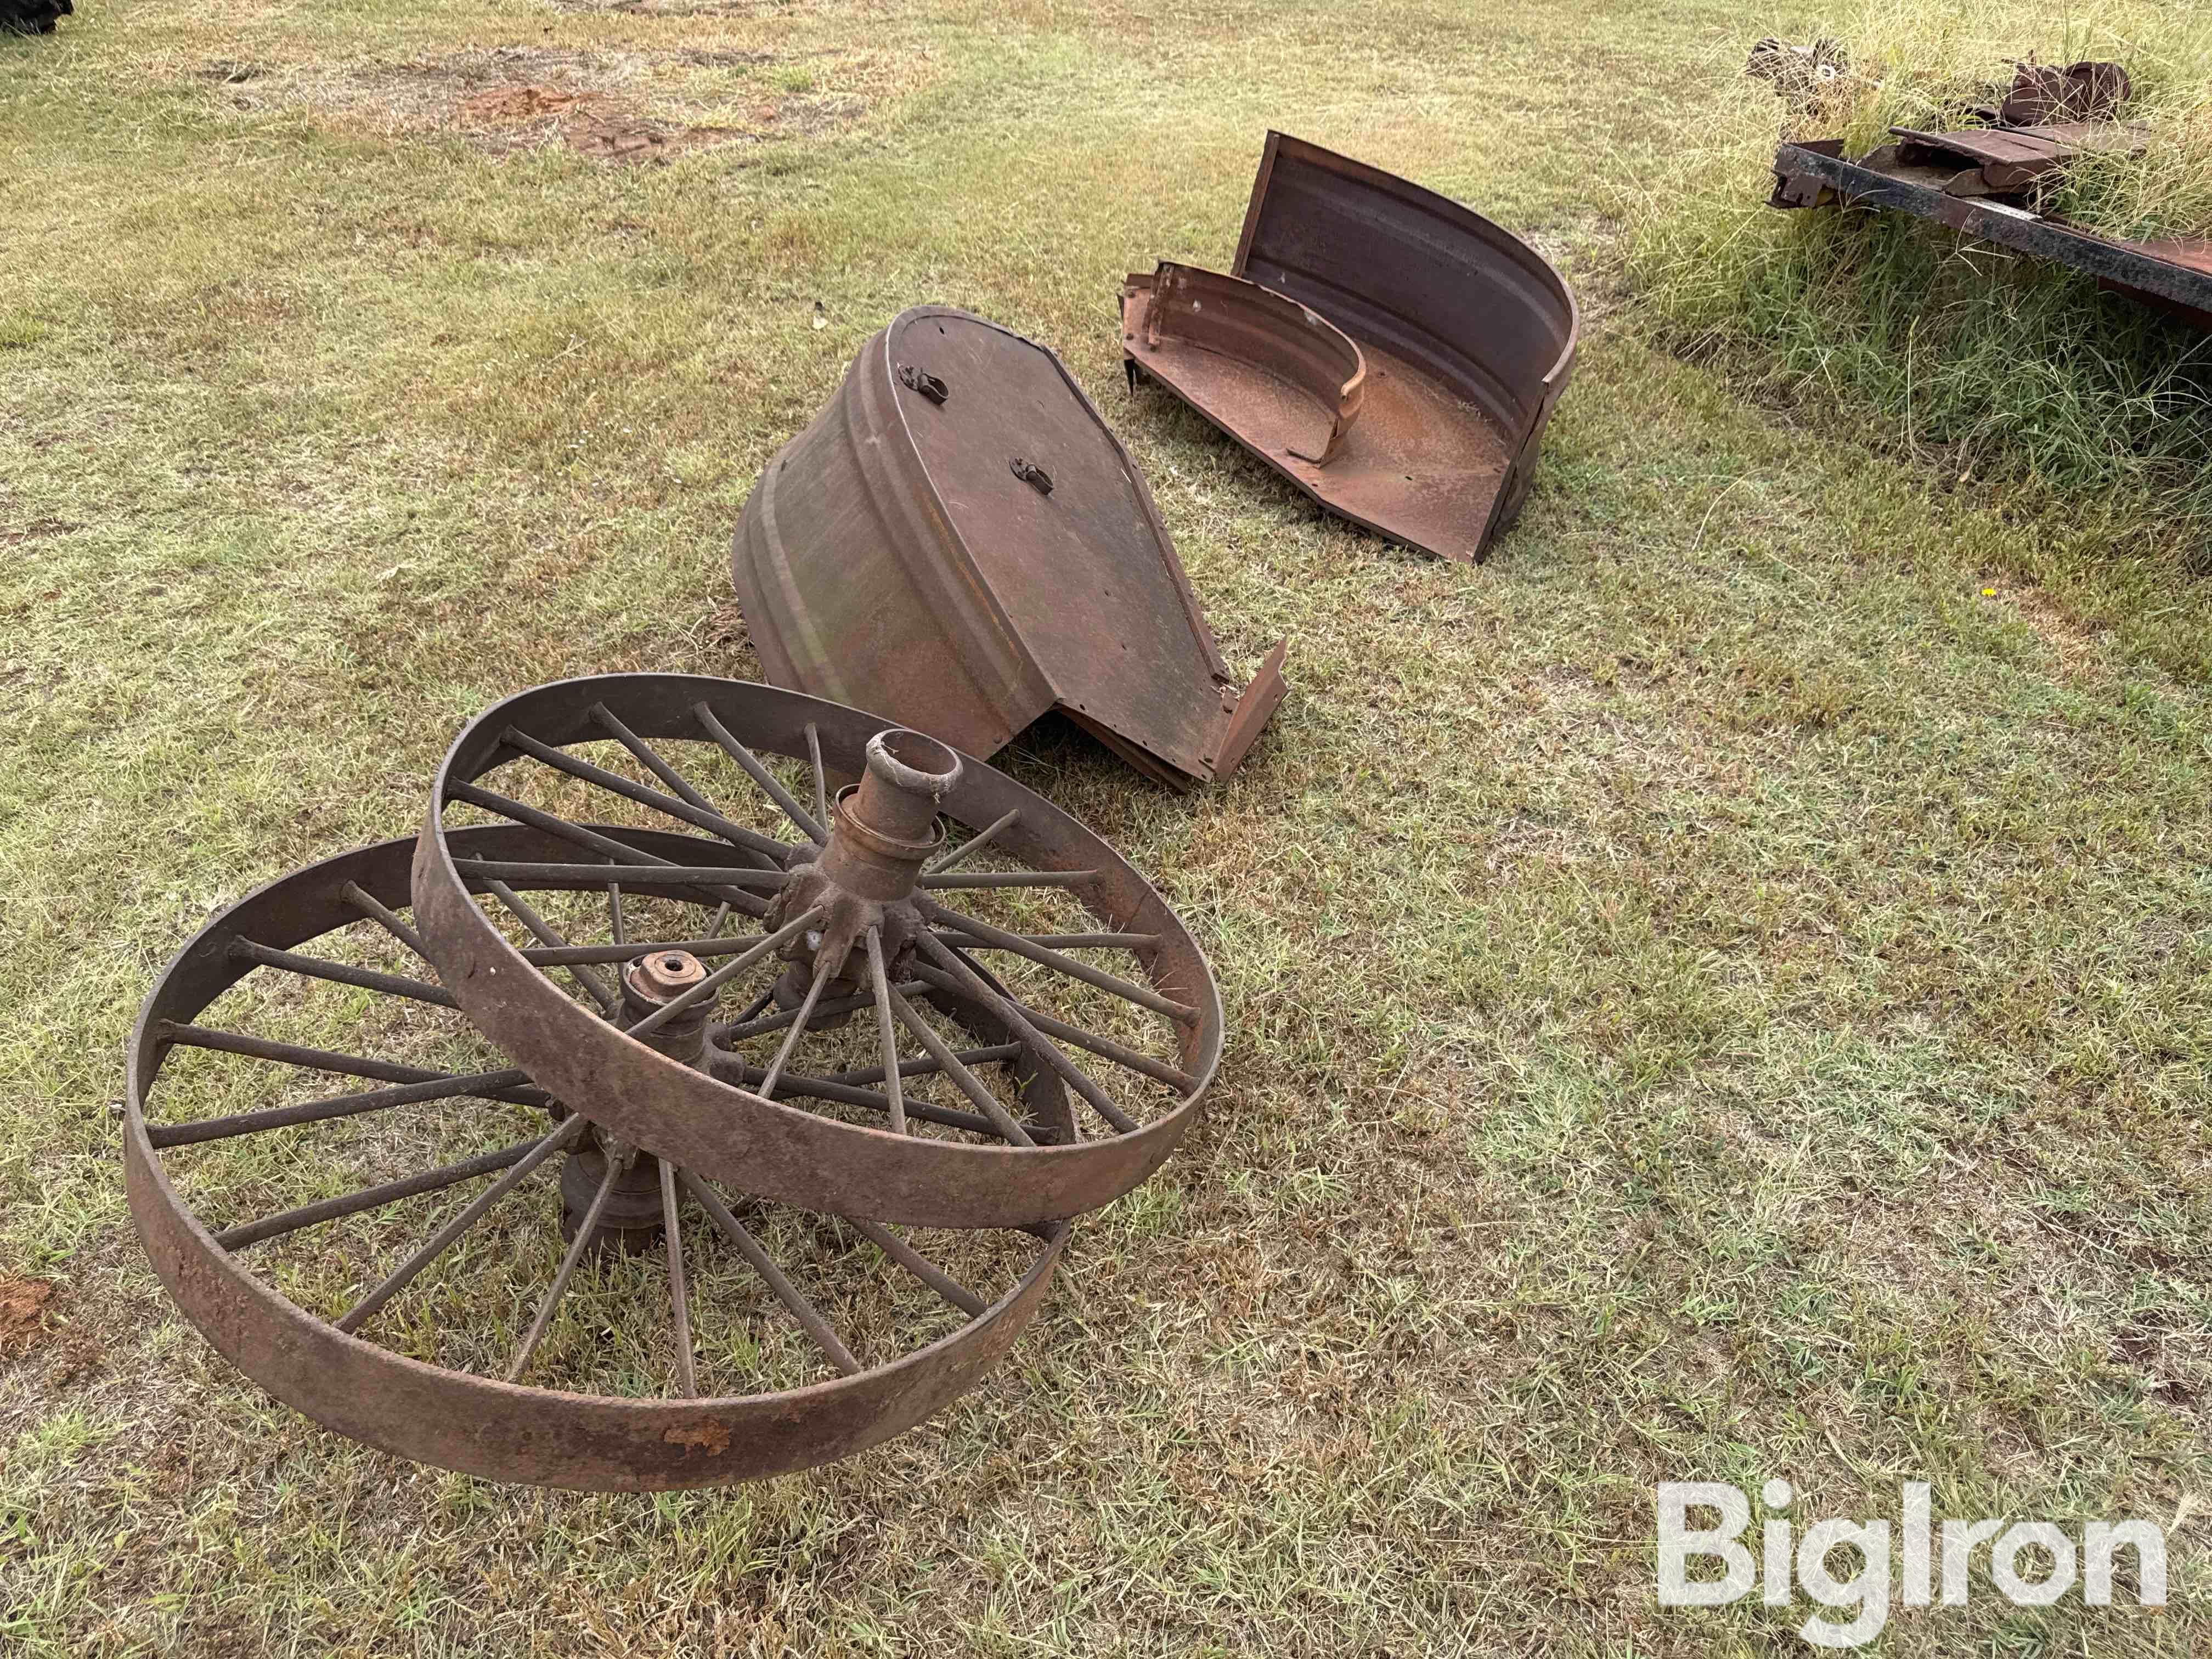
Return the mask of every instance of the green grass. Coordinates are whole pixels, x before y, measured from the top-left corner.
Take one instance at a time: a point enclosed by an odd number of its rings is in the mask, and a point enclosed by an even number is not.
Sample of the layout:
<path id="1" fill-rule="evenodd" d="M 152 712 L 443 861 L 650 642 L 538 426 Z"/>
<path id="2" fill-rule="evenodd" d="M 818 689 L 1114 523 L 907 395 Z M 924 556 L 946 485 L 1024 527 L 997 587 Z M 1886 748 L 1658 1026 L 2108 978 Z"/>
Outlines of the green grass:
<path id="1" fill-rule="evenodd" d="M 1979 483 L 1996 508 L 2020 522 L 2021 574 L 2050 584 L 2088 550 L 2075 545 L 2047 558 L 2032 544 L 2087 531 L 2105 567 L 2100 595 L 2078 589 L 2069 599 L 2087 616 L 2135 636 L 2169 671 L 2196 680 L 2208 669 L 2203 614 L 2191 607 L 2166 627 L 2145 629 L 2174 586 L 2204 574 L 2212 512 L 2212 344 L 2205 335 L 2069 273 L 1896 215 L 1769 211 L 1757 186 L 1778 137 L 1841 137 L 1854 157 L 1885 141 L 1891 125 L 1956 125 L 1963 106 L 1995 100 L 2010 77 L 2008 58 L 2123 59 L 2136 83 L 2125 114 L 2148 133 L 2142 156 L 2093 158 L 2071 171 L 2046 210 L 2116 236 L 2212 234 L 2212 152 L 2202 140 L 2212 112 L 2212 17 L 2201 8 L 2125 3 L 2078 11 L 1984 0 L 1929 7 L 1862 0 L 1823 15 L 1794 10 L 1764 20 L 1787 40 L 1832 35 L 1848 48 L 1850 72 L 1810 108 L 1788 108 L 1765 82 L 1735 77 L 1646 179 L 1626 250 L 1630 281 L 1663 338 L 1680 352 L 1711 356 L 1734 377 L 1814 426 L 1840 404 L 1854 422 L 1873 411 L 1893 447 L 1926 467 L 1942 488 Z"/>
<path id="2" fill-rule="evenodd" d="M 2171 1522 L 2175 1603 L 2163 1616 L 1973 1604 L 1898 1617 L 1880 1650 L 1904 1656 L 2203 1651 L 2212 1294 L 2212 883 L 2208 606 L 2185 527 L 2136 482 L 1984 474 L 1934 428 L 1872 422 L 1843 360 L 1896 347 L 1853 333 L 1786 398 L 1759 344 L 1689 353 L 1613 276 L 1736 75 L 1753 26 L 1716 0 L 1592 7 L 741 6 L 112 2 L 38 42 L 0 42 L 0 133 L 19 160 L 0 240 L 0 925 L 6 932 L 0 1268 L 55 1279 L 66 1329 L 0 1374 L 0 1644 L 28 1653 L 1747 1653 L 1790 1651 L 1806 1608 L 1659 1609 L 1650 1542 L 1655 1481 L 1788 1475 L 1802 1516 L 1893 1514 L 1900 1480 L 1932 1480 L 1942 1513 Z M 403 1463 L 324 1433 L 247 1387 L 167 1309 L 128 1225 L 113 1115 L 127 1023 L 160 963 L 210 910 L 300 861 L 414 825 L 430 770 L 469 712 L 539 679 L 633 667 L 750 674 L 723 547 L 756 471 L 899 307 L 963 303 L 1060 349 L 1142 464 L 1234 665 L 1287 635 L 1291 696 L 1241 773 L 1195 799 L 1161 793 L 1064 730 L 1026 738 L 1006 760 L 1152 872 L 1212 954 L 1232 1034 L 1212 1115 L 1151 1187 L 1084 1226 L 1049 1307 L 1000 1372 L 935 1422 L 842 1467 L 727 1493 L 605 1498 L 508 1488 Z M 1329 521 L 1159 393 L 1123 395 L 1108 307 L 1121 274 L 1167 257 L 1224 264 L 1268 124 L 1416 177 L 1537 238 L 1579 282 L 1587 337 L 1524 520 L 1480 569 L 1409 556 Z M 453 122 L 471 67 L 501 47 L 535 52 L 527 77 L 606 91 L 650 120 L 738 133 L 664 167 L 614 168 Z M 1711 161 L 1711 199 L 1760 193 L 1757 158 Z"/>

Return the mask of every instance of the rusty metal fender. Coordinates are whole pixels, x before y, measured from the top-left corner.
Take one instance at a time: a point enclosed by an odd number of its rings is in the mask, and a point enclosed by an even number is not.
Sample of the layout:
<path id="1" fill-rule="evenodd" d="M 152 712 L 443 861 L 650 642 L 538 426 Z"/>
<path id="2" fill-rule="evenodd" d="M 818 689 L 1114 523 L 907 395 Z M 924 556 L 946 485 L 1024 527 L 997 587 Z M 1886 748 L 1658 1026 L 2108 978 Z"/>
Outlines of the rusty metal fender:
<path id="1" fill-rule="evenodd" d="M 744 506 L 732 547 L 732 575 L 764 677 L 773 684 L 876 712 L 977 757 L 989 757 L 1036 718 L 1056 707 L 1151 777 L 1183 787 L 1215 780 L 1234 768 L 1283 695 L 1279 650 L 1241 694 L 1218 648 L 1139 469 L 1054 354 L 1002 325 L 947 307 L 908 309 L 864 344 L 836 394 L 771 462 Z"/>
<path id="2" fill-rule="evenodd" d="M 1124 287 L 1121 336 L 1126 362 L 1159 381 L 1321 505 L 1391 540 L 1455 560 L 1478 560 L 1523 504 L 1547 422 L 1567 383 L 1578 340 L 1578 310 L 1559 270 L 1523 241 L 1460 204 L 1400 178 L 1279 132 L 1269 133 L 1231 275 L 1225 276 L 1171 265 Z M 1321 334 L 1319 323 L 1357 351 L 1362 373 L 1318 454 L 1305 436 L 1319 386 L 1307 362 Z M 1239 280 L 1283 301 L 1272 307 L 1228 285 Z M 1197 305 L 1196 314 L 1155 318 L 1162 302 Z"/>

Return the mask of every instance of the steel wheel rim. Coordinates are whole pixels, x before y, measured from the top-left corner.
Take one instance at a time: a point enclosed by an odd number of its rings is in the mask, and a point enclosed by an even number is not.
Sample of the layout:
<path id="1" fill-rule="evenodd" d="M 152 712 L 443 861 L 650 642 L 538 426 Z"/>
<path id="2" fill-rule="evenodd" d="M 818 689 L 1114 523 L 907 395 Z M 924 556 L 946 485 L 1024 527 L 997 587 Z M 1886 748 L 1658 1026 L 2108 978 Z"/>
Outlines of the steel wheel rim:
<path id="1" fill-rule="evenodd" d="M 439 771 L 418 845 L 414 884 L 416 915 L 439 973 L 481 1030 L 562 1097 L 629 1140 L 742 1191 L 830 1213 L 945 1227 L 1031 1226 L 1068 1218 L 1114 1200 L 1153 1173 L 1197 1118 L 1220 1055 L 1223 1016 L 1211 972 L 1190 933 L 1143 877 L 1096 836 L 1040 796 L 969 756 L 943 805 L 947 816 L 978 831 L 1018 812 L 997 839 L 1003 852 L 1040 871 L 1069 870 L 1075 850 L 1096 877 L 1068 895 L 1112 927 L 1158 941 L 1141 962 L 1146 989 L 1190 1014 L 1175 1021 L 1176 1103 L 1130 1130 L 1066 1146 L 989 1146 L 918 1139 L 821 1115 L 689 1069 L 617 1030 L 536 968 L 479 908 L 447 841 L 447 805 L 479 777 L 521 756 L 505 736 L 513 728 L 551 750 L 609 738 L 592 708 L 604 705 L 643 743 L 700 739 L 702 702 L 749 749 L 786 760 L 805 758 L 811 726 L 830 773 L 849 775 L 868 741 L 892 723 L 830 702 L 757 684 L 687 675 L 603 676 L 540 686 L 497 703 L 464 729 Z M 729 867 L 732 851 L 687 823 L 696 858 L 714 853 Z M 963 913 L 940 906 L 932 931 L 968 927 Z"/>
<path id="2" fill-rule="evenodd" d="M 131 1209 L 147 1251 L 171 1297 L 217 1349 L 275 1397 L 350 1437 L 428 1463 L 489 1478 L 585 1490 L 642 1491 L 722 1485 L 802 1469 L 854 1454 L 905 1430 L 966 1391 L 1002 1356 L 1037 1310 L 1067 1240 L 1065 1226 L 1042 1230 L 1036 1256 L 1012 1284 L 951 1333 L 876 1366 L 791 1389 L 709 1397 L 611 1395 L 526 1385 L 431 1364 L 337 1328 L 249 1269 L 206 1227 L 172 1180 L 155 1138 L 176 1127 L 150 1124 L 147 1103 L 175 1046 L 175 1033 L 258 965 L 238 961 L 232 941 L 246 934 L 278 951 L 325 936 L 348 882 L 394 911 L 406 902 L 413 841 L 378 843 L 308 866 L 268 884 L 211 920 L 174 957 L 148 997 L 131 1040 L 124 1157 Z M 464 848 L 504 857 L 534 857 L 550 849 L 546 837 L 518 830 L 465 832 Z M 307 919 L 276 920 L 296 904 Z"/>

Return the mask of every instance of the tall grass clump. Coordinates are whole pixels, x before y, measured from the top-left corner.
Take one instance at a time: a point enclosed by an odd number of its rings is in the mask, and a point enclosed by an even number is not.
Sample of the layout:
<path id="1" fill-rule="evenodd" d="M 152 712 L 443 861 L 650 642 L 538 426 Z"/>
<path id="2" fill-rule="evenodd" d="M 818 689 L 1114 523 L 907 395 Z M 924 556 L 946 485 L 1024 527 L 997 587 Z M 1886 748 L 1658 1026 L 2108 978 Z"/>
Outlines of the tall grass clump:
<path id="1" fill-rule="evenodd" d="M 2125 64 L 2135 87 L 2124 116 L 2149 130 L 2145 154 L 2081 163 L 2043 205 L 2046 210 L 2114 236 L 2212 235 L 2212 7 L 2111 0 L 2069 14 L 2015 0 L 1957 0 L 1921 6 L 1870 0 L 1809 22 L 1802 15 L 1745 23 L 1743 46 L 1764 32 L 1802 42 L 1822 34 L 1843 44 L 1850 65 L 1808 105 L 1786 102 L 1765 81 L 1735 80 L 1671 155 L 1632 221 L 1629 270 L 1650 319 L 1678 351 L 1717 356 L 1791 400 L 1875 416 L 1911 447 L 1939 447 L 1959 470 L 2087 503 L 2158 538 L 2197 575 L 2212 568 L 2212 337 L 2062 270 L 1897 215 L 1828 211 L 1777 212 L 1765 206 L 1774 146 L 1782 138 L 1841 137 L 1852 157 L 1886 140 L 1890 126 L 1957 126 L 1969 105 L 1996 102 L 2012 77 L 2011 60 L 2032 53 L 2046 64 L 2108 58 Z"/>

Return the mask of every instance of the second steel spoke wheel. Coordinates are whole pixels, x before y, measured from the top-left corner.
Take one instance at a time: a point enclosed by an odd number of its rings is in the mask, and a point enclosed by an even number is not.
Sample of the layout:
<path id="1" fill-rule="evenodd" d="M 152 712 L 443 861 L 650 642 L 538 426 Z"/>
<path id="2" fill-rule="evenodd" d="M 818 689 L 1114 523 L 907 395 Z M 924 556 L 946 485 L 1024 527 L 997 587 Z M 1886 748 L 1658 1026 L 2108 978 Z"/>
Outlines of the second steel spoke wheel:
<path id="1" fill-rule="evenodd" d="M 151 992 L 133 1038 L 125 1141 L 131 1207 L 154 1265 L 174 1299 L 221 1352 L 276 1397 L 352 1437 L 418 1460 L 496 1479 L 611 1492 L 720 1485 L 806 1468 L 862 1449 L 910 1426 L 974 1385 L 1036 1313 L 1065 1244 L 1066 1227 L 922 1234 L 760 1200 L 641 1148 L 489 1046 L 427 969 L 421 915 L 408 915 L 411 838 L 343 854 L 273 882 L 214 919 L 179 954 Z M 625 927 L 657 918 L 652 900 L 624 908 L 600 878 L 520 873 L 563 860 L 569 843 L 542 830 L 511 825 L 453 831 L 442 852 L 465 867 L 501 866 L 504 899 L 547 927 L 590 912 L 608 919 L 617 950 L 566 963 L 634 1024 L 672 1007 L 731 941 L 707 929 L 688 949 L 620 953 Z M 598 844 L 669 867 L 696 855 L 687 837 L 598 825 Z M 704 1043 L 705 1003 L 662 1017 L 654 1031 L 671 1050 Z M 1006 1048 L 988 1023 L 969 1046 Z"/>

